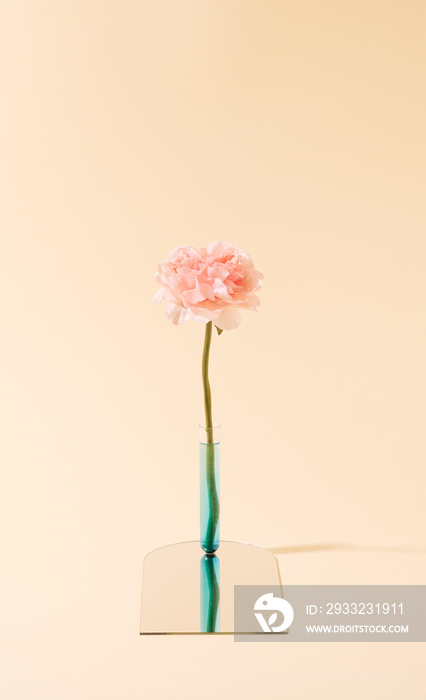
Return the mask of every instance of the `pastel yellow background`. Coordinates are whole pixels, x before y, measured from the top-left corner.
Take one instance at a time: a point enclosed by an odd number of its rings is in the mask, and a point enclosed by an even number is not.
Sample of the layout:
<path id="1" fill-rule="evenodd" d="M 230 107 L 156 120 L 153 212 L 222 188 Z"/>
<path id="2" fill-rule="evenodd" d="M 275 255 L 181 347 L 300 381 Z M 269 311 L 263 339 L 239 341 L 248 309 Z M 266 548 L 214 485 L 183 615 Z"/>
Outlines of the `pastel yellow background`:
<path id="1" fill-rule="evenodd" d="M 245 312 L 241 328 L 213 339 L 211 372 L 214 416 L 222 425 L 222 537 L 280 549 L 336 542 L 358 547 L 279 554 L 281 573 L 287 583 L 425 583 L 425 318 L 426 6 L 423 0 L 214 1 L 8 0 L 1 3 L 1 259 L 1 479 L 0 692 L 6 700 L 109 700 L 204 698 L 419 700 L 425 697 L 424 644 L 235 644 L 231 638 L 140 638 L 138 633 L 143 556 L 154 547 L 198 536 L 197 424 L 203 419 L 200 368 L 203 329 L 193 323 L 177 329 L 167 322 L 163 308 L 152 305 L 155 265 L 176 245 L 201 246 L 220 237 L 248 250 L 265 277 L 259 313 Z"/>

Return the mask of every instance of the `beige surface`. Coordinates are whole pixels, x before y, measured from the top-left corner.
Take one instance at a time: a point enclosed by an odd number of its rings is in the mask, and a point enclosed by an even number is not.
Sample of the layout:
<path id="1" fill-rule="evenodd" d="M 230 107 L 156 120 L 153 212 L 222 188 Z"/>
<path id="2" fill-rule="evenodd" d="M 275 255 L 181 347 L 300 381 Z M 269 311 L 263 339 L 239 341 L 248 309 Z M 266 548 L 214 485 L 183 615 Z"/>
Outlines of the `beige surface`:
<path id="1" fill-rule="evenodd" d="M 228 639 L 140 639 L 138 635 L 142 556 L 156 546 L 197 536 L 197 424 L 202 418 L 200 366 L 202 331 L 197 325 L 173 328 L 152 303 L 154 266 L 177 244 L 201 245 L 221 237 L 249 250 L 266 279 L 259 314 L 246 313 L 241 328 L 213 339 L 212 368 L 214 418 L 222 424 L 222 536 L 274 547 L 341 541 L 365 547 L 425 547 L 425 439 L 425 132 L 426 9 L 424 1 L 258 1 L 101 2 L 9 0 L 1 3 L 1 319 L 2 352 L 1 427 L 1 696 L 10 700 L 105 700 L 191 697 L 282 698 L 289 688 L 291 698 L 418 700 L 425 697 L 424 645 L 237 645 Z M 284 579 L 294 583 L 425 583 L 424 555 L 418 552 L 332 551 L 280 554 Z"/>

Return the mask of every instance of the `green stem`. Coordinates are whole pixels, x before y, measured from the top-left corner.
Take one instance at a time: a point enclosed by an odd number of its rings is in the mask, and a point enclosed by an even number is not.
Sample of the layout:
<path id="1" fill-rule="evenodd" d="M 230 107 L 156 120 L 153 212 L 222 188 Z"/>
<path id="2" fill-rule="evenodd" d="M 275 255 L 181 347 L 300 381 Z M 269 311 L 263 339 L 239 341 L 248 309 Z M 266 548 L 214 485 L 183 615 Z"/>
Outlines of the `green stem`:
<path id="1" fill-rule="evenodd" d="M 211 321 L 206 324 L 205 338 L 203 350 L 202 363 L 202 372 L 204 395 L 205 423 L 206 423 L 207 441 L 209 443 L 213 443 L 213 430 L 212 415 L 211 392 L 208 373 L 210 349 L 211 343 L 213 322 Z"/>
<path id="2" fill-rule="evenodd" d="M 219 519 L 220 507 L 216 484 L 215 471 L 215 457 L 214 444 L 206 444 L 206 476 L 209 511 L 209 515 L 206 530 L 204 549 L 206 553 L 213 553 L 215 536 Z"/>
<path id="3" fill-rule="evenodd" d="M 213 430 L 212 411 L 211 392 L 208 373 L 209 363 L 209 358 L 213 325 L 212 320 L 206 324 L 205 340 L 204 344 L 202 362 L 202 372 L 204 395 L 204 401 L 207 441 L 206 452 L 206 479 L 208 495 L 209 509 L 209 515 L 206 533 L 205 545 L 204 547 L 206 552 L 213 552 L 214 538 L 219 519 L 219 499 L 216 486 L 214 440 Z"/>

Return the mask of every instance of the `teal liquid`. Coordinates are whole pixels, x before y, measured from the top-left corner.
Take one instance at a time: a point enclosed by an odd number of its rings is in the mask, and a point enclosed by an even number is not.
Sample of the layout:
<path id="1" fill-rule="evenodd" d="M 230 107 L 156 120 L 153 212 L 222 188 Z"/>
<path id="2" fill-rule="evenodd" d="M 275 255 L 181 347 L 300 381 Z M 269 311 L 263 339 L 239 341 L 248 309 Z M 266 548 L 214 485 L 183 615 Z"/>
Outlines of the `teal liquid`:
<path id="1" fill-rule="evenodd" d="M 200 632 L 209 633 L 220 632 L 220 563 L 217 555 L 205 555 L 201 558 L 200 567 Z"/>
<path id="2" fill-rule="evenodd" d="M 200 476 L 200 543 L 203 550 L 207 553 L 213 553 L 218 549 L 220 541 L 219 514 L 220 509 L 219 505 L 220 443 L 211 443 L 213 444 L 200 443 L 199 448 Z"/>

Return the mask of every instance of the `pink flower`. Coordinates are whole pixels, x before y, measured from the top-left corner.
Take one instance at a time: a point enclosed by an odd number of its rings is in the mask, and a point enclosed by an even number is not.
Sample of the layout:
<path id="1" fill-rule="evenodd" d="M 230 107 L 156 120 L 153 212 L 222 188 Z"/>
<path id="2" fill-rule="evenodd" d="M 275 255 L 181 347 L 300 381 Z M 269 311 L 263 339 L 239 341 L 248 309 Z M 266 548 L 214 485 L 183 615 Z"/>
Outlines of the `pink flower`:
<path id="1" fill-rule="evenodd" d="M 169 320 L 177 326 L 189 320 L 201 323 L 212 321 L 219 329 L 230 330 L 237 327 L 241 322 L 240 309 L 255 309 L 261 303 L 255 293 L 261 286 L 263 275 L 256 270 L 248 253 L 222 241 L 212 242 L 207 248 L 196 249 L 186 246 L 179 247 L 172 251 L 159 266 L 155 278 L 161 287 L 152 299 L 156 303 L 166 300 L 167 304 L 166 311 Z"/>

